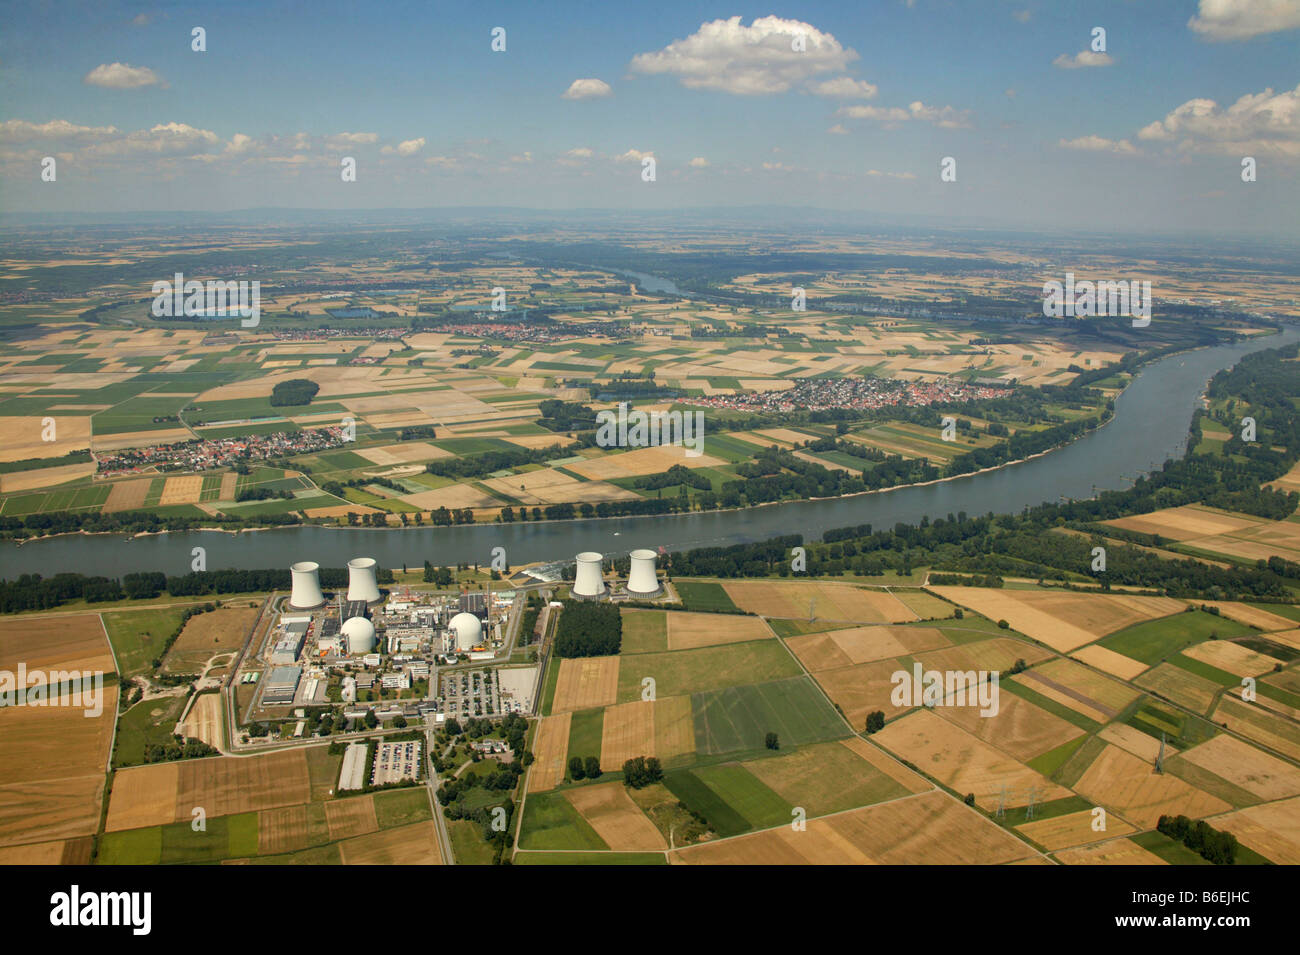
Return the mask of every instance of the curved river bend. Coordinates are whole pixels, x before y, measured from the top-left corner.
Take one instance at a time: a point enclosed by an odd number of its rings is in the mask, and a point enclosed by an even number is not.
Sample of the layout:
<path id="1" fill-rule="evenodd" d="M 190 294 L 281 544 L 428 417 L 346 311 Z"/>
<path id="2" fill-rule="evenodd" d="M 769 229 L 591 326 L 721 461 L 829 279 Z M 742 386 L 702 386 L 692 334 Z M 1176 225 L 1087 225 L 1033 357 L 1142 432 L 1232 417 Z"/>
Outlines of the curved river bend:
<path id="1" fill-rule="evenodd" d="M 0 577 L 11 579 L 22 573 L 76 572 L 116 577 L 133 571 L 156 570 L 172 575 L 189 572 L 192 547 L 204 546 L 209 569 L 286 567 L 295 560 L 314 560 L 326 567 L 342 567 L 355 555 L 373 556 L 388 567 L 452 564 L 463 561 L 488 564 L 493 547 L 505 546 L 510 565 L 569 558 L 584 549 L 619 555 L 637 547 L 662 546 L 675 550 L 748 542 L 796 532 L 814 540 L 829 528 L 868 523 L 880 528 L 953 514 L 1012 513 L 1049 500 L 1090 497 L 1097 491 L 1127 487 L 1138 477 L 1183 454 L 1192 413 L 1210 377 L 1251 352 L 1300 341 L 1300 328 L 1286 327 L 1282 334 L 1175 355 L 1146 366 L 1117 401 L 1115 415 L 1109 424 L 1068 446 L 1019 464 L 939 483 L 830 500 L 790 502 L 745 510 L 645 517 L 392 530 L 298 527 L 235 534 L 207 531 L 179 532 L 126 540 L 120 535 L 74 535 L 0 547 Z"/>

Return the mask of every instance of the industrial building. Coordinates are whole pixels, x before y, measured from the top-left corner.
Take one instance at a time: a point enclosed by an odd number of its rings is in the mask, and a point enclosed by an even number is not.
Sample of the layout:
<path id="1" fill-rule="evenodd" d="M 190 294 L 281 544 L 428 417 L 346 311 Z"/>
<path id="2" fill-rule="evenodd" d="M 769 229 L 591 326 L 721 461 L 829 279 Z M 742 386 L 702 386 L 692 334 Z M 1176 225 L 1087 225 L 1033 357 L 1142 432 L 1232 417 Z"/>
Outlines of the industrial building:
<path id="1" fill-rule="evenodd" d="M 288 606 L 298 610 L 309 610 L 323 606 L 326 602 L 320 586 L 319 575 L 319 563 L 307 561 L 291 564 L 291 594 Z"/>
<path id="2" fill-rule="evenodd" d="M 268 658 L 270 663 L 274 665 L 290 665 L 297 661 L 302 649 L 307 629 L 307 624 L 299 623 L 287 625 L 282 636 L 277 639 L 272 648 Z"/>
<path id="3" fill-rule="evenodd" d="M 261 699 L 262 705 L 286 705 L 292 703 L 301 677 L 301 668 L 296 666 L 276 666 L 270 670 L 263 683 L 263 689 Z"/>
<path id="4" fill-rule="evenodd" d="M 656 574 L 656 552 L 649 549 L 636 549 L 630 553 L 630 570 L 626 588 L 629 595 L 638 598 L 654 598 L 664 593 Z"/>
<path id="5" fill-rule="evenodd" d="M 379 603 L 382 598 L 378 587 L 376 575 L 377 561 L 373 558 L 356 558 L 348 562 L 349 582 L 347 597 L 348 602 L 360 601 L 370 604 Z"/>
<path id="6" fill-rule="evenodd" d="M 474 648 L 482 645 L 482 623 L 478 617 L 468 612 L 461 612 L 452 618 L 448 625 L 448 630 L 453 636 L 456 650 L 462 652 L 468 652 Z"/>
<path id="7" fill-rule="evenodd" d="M 603 577 L 603 555 L 596 552 L 583 552 L 576 556 L 576 573 L 572 591 L 573 597 L 579 599 L 600 599 L 607 594 Z"/>
<path id="8" fill-rule="evenodd" d="M 358 655 L 369 654 L 375 649 L 377 642 L 375 627 L 370 621 L 363 617 L 353 617 L 344 622 L 341 629 L 341 635 L 346 642 L 348 655 Z"/>

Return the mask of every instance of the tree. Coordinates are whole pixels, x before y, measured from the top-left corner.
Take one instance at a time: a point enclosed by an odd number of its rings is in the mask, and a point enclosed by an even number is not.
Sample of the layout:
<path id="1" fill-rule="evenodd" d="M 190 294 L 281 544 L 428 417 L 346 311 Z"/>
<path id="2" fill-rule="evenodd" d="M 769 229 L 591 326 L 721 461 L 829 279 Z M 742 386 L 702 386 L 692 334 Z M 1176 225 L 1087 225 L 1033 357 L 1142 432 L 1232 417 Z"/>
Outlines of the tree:
<path id="1" fill-rule="evenodd" d="M 586 777 L 585 766 L 582 757 L 576 755 L 569 758 L 568 763 L 569 773 L 572 779 L 576 781 L 582 780 Z"/>
<path id="2" fill-rule="evenodd" d="M 873 734 L 883 728 L 885 724 L 885 714 L 881 711 L 877 710 L 869 713 L 866 722 L 866 733 Z"/>
<path id="3" fill-rule="evenodd" d="M 584 763 L 584 771 L 587 778 L 596 779 L 602 775 L 599 758 L 595 756 L 588 756 Z"/>
<path id="4" fill-rule="evenodd" d="M 774 732 L 767 732 L 765 739 L 765 745 L 767 749 L 774 750 L 779 750 L 779 741 L 778 734 Z"/>

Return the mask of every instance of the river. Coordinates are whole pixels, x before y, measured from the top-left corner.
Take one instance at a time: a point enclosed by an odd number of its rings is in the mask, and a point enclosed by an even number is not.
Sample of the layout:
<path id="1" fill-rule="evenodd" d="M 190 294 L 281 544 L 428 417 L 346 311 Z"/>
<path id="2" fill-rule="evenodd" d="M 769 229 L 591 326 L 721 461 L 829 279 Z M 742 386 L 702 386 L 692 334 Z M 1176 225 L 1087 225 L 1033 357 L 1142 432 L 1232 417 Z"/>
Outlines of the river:
<path id="1" fill-rule="evenodd" d="M 233 534 L 209 531 L 181 532 L 125 540 L 122 535 L 64 536 L 22 544 L 0 544 L 0 578 L 31 572 L 47 575 L 67 571 L 115 577 L 132 571 L 157 570 L 172 575 L 189 572 L 193 547 L 204 546 L 208 569 L 282 567 L 299 560 L 314 560 L 326 567 L 343 567 L 352 556 L 371 556 L 387 567 L 455 564 L 464 561 L 488 564 L 494 547 L 504 547 L 510 565 L 564 559 L 587 549 L 618 555 L 638 547 L 666 547 L 673 550 L 748 542 L 796 532 L 814 540 L 829 528 L 868 523 L 880 528 L 953 514 L 1012 513 L 1043 502 L 1092 496 L 1096 491 L 1122 488 L 1184 452 L 1191 416 L 1208 379 L 1250 352 L 1300 341 L 1300 328 L 1288 327 L 1278 335 L 1171 356 L 1145 367 L 1117 401 L 1113 421 L 1070 445 L 1024 462 L 940 483 L 822 501 L 799 501 L 744 510 L 645 517 L 391 530 L 299 527 Z"/>

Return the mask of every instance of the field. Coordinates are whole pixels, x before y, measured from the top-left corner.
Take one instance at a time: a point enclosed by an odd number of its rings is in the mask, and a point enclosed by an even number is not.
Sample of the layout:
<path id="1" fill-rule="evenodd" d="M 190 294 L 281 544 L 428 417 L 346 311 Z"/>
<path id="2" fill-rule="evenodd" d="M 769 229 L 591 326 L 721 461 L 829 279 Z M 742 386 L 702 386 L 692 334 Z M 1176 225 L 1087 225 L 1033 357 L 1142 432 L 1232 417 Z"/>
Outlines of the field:
<path id="1" fill-rule="evenodd" d="M 741 610 L 767 617 L 826 620 L 859 623 L 891 623 L 917 620 L 919 616 L 898 598 L 886 592 L 874 591 L 845 584 L 815 582 L 757 581 L 728 581 L 722 585 L 729 596 Z"/>
<path id="2" fill-rule="evenodd" d="M 1278 865 L 1300 865 L 1300 797 L 1293 797 L 1286 800 L 1248 808 L 1209 819 L 1214 828 L 1233 833 L 1241 843 Z"/>
<path id="3" fill-rule="evenodd" d="M 780 745 L 791 746 L 839 738 L 848 733 L 844 723 L 809 677 L 804 677 L 695 693 L 690 701 L 694 715 L 695 750 L 700 753 L 714 755 L 762 748 L 767 732 L 776 732 Z"/>
<path id="4" fill-rule="evenodd" d="M 236 650 L 241 647 L 248 630 L 259 617 L 259 608 L 244 607 L 223 608 L 191 617 L 164 661 L 164 671 L 175 673 L 198 673 L 214 654 L 224 651 Z"/>
<path id="5" fill-rule="evenodd" d="M 620 658 L 616 656 L 563 659 L 559 661 L 558 678 L 551 713 L 555 714 L 615 703 L 619 694 Z"/>
<path id="6" fill-rule="evenodd" d="M 16 672 L 21 662 L 29 670 L 74 670 L 112 674 L 117 670 L 98 613 L 52 617 L 10 617 L 0 620 L 0 670 Z"/>
<path id="7" fill-rule="evenodd" d="M 776 639 L 745 643 L 733 643 L 721 646 L 661 653 L 646 653 L 623 657 L 618 672 L 617 698 L 619 702 L 640 699 L 644 679 L 653 679 L 657 697 L 680 696 L 728 686 L 765 682 L 799 675 L 799 665 Z"/>
<path id="8" fill-rule="evenodd" d="M 1089 767 L 1075 787 L 1080 794 L 1103 806 L 1129 823 L 1145 828 L 1152 828 L 1161 814 L 1183 814 L 1197 819 L 1233 808 L 1220 799 L 1196 788 L 1169 774 L 1158 775 L 1153 772 L 1152 764 L 1116 746 L 1108 745 Z"/>
<path id="9" fill-rule="evenodd" d="M 567 755 L 567 746 L 570 730 L 571 713 L 567 712 L 558 715 L 542 717 L 533 746 L 535 761 L 528 778 L 528 792 L 540 792 L 553 789 L 558 782 L 564 778 Z"/>
<path id="10" fill-rule="evenodd" d="M 611 782 L 568 790 L 565 795 L 571 804 L 612 850 L 659 850 L 667 848 L 667 844 L 655 826 L 628 796 L 626 789 L 621 783 Z"/>
<path id="11" fill-rule="evenodd" d="M 678 696 L 646 701 L 634 701 L 607 707 L 604 712 L 600 757 L 602 769 L 612 771 L 620 769 L 626 760 L 639 756 L 654 756 L 670 766 L 679 758 L 693 755 L 696 749 L 691 697 Z"/>
<path id="12" fill-rule="evenodd" d="M 772 632 L 760 618 L 749 616 L 736 616 L 713 613 L 672 612 L 667 614 L 667 650 L 682 650 L 762 639 L 774 636 Z"/>

